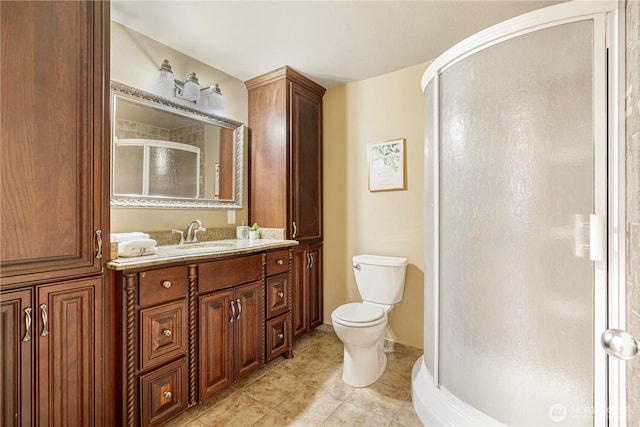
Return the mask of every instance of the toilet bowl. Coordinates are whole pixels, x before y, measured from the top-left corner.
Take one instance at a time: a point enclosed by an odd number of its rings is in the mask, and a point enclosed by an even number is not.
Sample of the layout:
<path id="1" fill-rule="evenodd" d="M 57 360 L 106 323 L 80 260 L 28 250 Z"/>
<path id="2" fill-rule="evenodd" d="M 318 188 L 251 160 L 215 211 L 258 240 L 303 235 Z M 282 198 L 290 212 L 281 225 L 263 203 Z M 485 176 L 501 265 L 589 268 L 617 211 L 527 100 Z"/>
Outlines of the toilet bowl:
<path id="1" fill-rule="evenodd" d="M 395 304 L 402 299 L 407 259 L 403 258 L 363 255 L 353 257 L 353 266 L 359 291 L 364 301 L 360 303 L 347 303 L 335 309 L 331 316 L 335 332 L 344 345 L 343 382 L 354 387 L 365 387 L 377 381 L 386 368 L 387 360 L 384 351 L 384 337 L 389 313 Z"/>

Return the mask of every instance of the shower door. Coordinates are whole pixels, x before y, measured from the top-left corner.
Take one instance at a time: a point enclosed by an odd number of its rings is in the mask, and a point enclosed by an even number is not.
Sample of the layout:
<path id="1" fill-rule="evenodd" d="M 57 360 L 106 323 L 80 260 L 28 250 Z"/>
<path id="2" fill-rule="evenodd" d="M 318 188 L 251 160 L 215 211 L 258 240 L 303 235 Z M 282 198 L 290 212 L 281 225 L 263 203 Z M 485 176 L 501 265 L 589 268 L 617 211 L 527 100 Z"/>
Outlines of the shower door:
<path id="1" fill-rule="evenodd" d="M 606 86 L 603 22 L 587 18 L 522 34 L 474 52 L 449 66 L 425 90 L 429 110 L 429 94 L 439 97 L 438 115 L 426 118 L 439 128 L 437 208 L 439 243 L 438 349 L 430 363 L 435 365 L 437 382 L 461 400 L 502 423 L 514 426 L 592 426 L 597 390 L 594 363 L 605 363 L 593 355 L 602 320 L 594 309 L 595 299 L 605 291 L 606 277 L 604 260 L 590 261 L 589 217 L 606 212 L 606 112 L 603 106 Z"/>

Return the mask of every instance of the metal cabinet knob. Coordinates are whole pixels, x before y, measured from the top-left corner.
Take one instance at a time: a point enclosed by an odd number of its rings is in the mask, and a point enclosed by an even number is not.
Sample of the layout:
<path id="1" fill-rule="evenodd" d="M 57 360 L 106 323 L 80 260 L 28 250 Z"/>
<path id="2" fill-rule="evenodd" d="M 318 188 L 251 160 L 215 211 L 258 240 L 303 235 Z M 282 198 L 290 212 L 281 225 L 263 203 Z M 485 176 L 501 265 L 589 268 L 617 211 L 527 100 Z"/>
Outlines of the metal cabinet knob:
<path id="1" fill-rule="evenodd" d="M 162 283 L 162 286 L 167 289 L 171 288 L 172 284 L 171 281 L 167 280 Z"/>
<path id="2" fill-rule="evenodd" d="M 163 397 L 166 399 L 170 399 L 172 397 L 172 393 L 170 391 L 166 391 L 163 393 Z"/>
<path id="3" fill-rule="evenodd" d="M 281 265 L 285 264 L 283 263 L 285 262 L 281 259 L 277 259 L 276 262 L 276 264 Z"/>
<path id="4" fill-rule="evenodd" d="M 162 334 L 167 337 L 171 336 L 172 334 L 171 330 L 167 329 L 163 330 Z"/>
<path id="5" fill-rule="evenodd" d="M 601 335 L 601 342 L 604 349 L 609 355 L 622 360 L 630 360 L 636 357 L 640 350 L 639 344 L 632 335 L 625 331 L 617 329 L 608 329 Z"/>
<path id="6" fill-rule="evenodd" d="M 278 339 L 283 339 L 284 337 L 285 336 L 281 333 L 280 332 L 277 336 Z"/>
<path id="7" fill-rule="evenodd" d="M 283 298 L 284 297 L 284 293 L 282 292 L 278 292 L 277 295 L 279 298 Z"/>

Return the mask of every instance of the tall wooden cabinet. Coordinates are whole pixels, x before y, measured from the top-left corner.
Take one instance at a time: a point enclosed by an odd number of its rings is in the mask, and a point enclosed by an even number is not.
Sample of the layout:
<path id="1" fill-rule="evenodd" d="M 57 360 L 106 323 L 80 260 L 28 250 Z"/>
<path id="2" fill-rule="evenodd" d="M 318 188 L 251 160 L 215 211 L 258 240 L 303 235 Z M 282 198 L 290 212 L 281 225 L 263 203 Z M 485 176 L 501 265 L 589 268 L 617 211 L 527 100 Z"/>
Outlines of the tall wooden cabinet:
<path id="1" fill-rule="evenodd" d="M 0 365 L 2 397 L 0 425 L 9 426 L 39 425 L 98 426 L 111 423 L 104 410 L 109 384 L 104 373 L 105 294 L 103 280 L 102 236 L 108 243 L 109 205 L 108 201 L 109 109 L 109 3 L 88 1 L 60 2 L 36 1 L 1 1 L 0 6 L 1 31 L 0 116 L 1 161 L 0 224 L 0 290 L 2 357 Z"/>
<path id="2" fill-rule="evenodd" d="M 251 132 L 250 158 L 251 162 L 249 209 L 250 224 L 256 222 L 263 227 L 285 228 L 288 239 L 298 240 L 303 246 L 294 253 L 293 272 L 293 333 L 295 337 L 322 323 L 322 291 L 321 258 L 317 257 L 312 271 L 307 255 L 311 245 L 321 245 L 323 237 L 322 202 L 322 98 L 326 89 L 289 67 L 285 66 L 245 82 L 248 89 L 249 105 L 249 125 Z M 301 250 L 308 251 L 301 255 Z"/>

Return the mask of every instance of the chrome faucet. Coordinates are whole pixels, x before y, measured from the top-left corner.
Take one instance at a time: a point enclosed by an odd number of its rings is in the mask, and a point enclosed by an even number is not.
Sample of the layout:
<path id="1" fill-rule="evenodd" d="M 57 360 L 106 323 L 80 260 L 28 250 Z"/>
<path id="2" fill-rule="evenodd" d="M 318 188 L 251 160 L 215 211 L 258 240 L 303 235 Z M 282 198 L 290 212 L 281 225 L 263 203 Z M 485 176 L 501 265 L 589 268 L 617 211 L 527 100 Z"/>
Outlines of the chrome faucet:
<path id="1" fill-rule="evenodd" d="M 198 241 L 197 238 L 197 233 L 199 232 L 206 231 L 206 228 L 203 227 L 201 221 L 196 219 L 190 222 L 187 228 L 185 243 L 194 243 Z M 199 228 L 193 229 L 193 228 L 195 224 Z"/>

